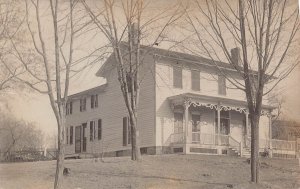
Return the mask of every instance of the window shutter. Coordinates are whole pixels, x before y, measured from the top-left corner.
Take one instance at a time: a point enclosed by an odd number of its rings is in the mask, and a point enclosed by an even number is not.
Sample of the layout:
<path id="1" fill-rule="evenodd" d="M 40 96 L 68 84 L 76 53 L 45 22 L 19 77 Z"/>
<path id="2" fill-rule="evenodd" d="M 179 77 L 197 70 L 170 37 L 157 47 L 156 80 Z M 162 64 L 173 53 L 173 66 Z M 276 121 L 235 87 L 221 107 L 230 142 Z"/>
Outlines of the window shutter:
<path id="1" fill-rule="evenodd" d="M 94 95 L 91 95 L 91 108 L 94 108 Z"/>
<path id="2" fill-rule="evenodd" d="M 94 140 L 93 139 L 93 130 L 94 126 L 93 125 L 93 121 L 90 121 L 90 141 Z"/>
<path id="3" fill-rule="evenodd" d="M 73 143 L 73 126 L 71 126 L 70 129 L 70 145 L 74 144 Z"/>
<path id="4" fill-rule="evenodd" d="M 127 138 L 127 134 L 128 130 L 127 132 L 128 126 L 128 122 L 127 117 L 123 117 L 123 146 L 126 146 L 127 144 L 127 140 L 128 142 Z"/>
<path id="5" fill-rule="evenodd" d="M 72 114 L 72 100 L 70 103 L 70 114 Z"/>
<path id="6" fill-rule="evenodd" d="M 98 121 L 98 140 L 101 140 L 102 136 L 102 121 L 100 118 Z"/>
<path id="7" fill-rule="evenodd" d="M 182 88 L 182 68 L 180 67 L 174 66 L 173 69 L 173 86 L 176 88 Z"/>
<path id="8" fill-rule="evenodd" d="M 221 95 L 226 95 L 226 80 L 224 76 L 219 75 L 218 78 L 218 94 Z"/>
<path id="9" fill-rule="evenodd" d="M 195 70 L 192 70 L 191 73 L 191 80 L 192 90 L 199 91 L 200 91 L 200 72 Z"/>

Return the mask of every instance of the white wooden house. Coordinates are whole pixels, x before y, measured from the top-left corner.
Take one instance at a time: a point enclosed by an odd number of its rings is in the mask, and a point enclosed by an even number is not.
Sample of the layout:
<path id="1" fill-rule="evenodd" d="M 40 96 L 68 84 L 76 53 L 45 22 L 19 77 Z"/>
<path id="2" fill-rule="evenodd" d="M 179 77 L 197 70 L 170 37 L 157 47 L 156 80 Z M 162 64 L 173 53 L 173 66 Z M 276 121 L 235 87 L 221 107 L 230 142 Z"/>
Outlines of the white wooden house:
<path id="1" fill-rule="evenodd" d="M 142 80 L 140 94 L 140 101 L 138 113 L 138 126 L 140 130 L 141 152 L 149 154 L 174 153 L 197 153 L 249 155 L 249 147 L 250 127 L 245 96 L 242 91 L 233 88 L 230 82 L 217 70 L 221 69 L 231 78 L 242 81 L 237 72 L 227 63 L 217 62 L 218 67 L 209 59 L 191 55 L 154 48 L 151 48 L 145 58 L 141 71 Z M 107 152 L 111 155 L 121 156 L 127 154 L 131 148 L 130 131 L 128 124 L 127 112 L 117 78 L 114 56 L 112 54 L 96 74 L 99 77 L 106 78 L 106 84 L 70 96 L 67 108 L 66 154 L 73 155 L 96 154 Z M 270 141 L 270 113 L 273 108 L 264 101 L 260 125 L 260 149 L 272 148 Z M 239 53 L 238 49 L 233 49 L 232 53 Z"/>

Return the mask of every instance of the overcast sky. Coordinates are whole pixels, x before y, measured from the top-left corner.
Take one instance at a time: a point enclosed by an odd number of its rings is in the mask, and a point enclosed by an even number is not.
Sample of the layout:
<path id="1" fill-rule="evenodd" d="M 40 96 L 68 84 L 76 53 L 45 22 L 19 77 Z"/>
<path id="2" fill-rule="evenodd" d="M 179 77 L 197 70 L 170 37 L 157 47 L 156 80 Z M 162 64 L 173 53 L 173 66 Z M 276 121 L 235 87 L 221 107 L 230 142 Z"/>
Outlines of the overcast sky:
<path id="1" fill-rule="evenodd" d="M 35 93 L 25 90 L 20 92 L 16 93 L 11 92 L 6 95 L 7 102 L 6 102 L 11 109 L 12 113 L 18 117 L 26 120 L 36 122 L 41 129 L 47 133 L 52 134 L 56 131 L 57 127 L 55 118 L 51 108 L 49 102 L 48 96 Z M 284 115 L 289 118 L 295 120 L 300 121 L 300 67 L 298 66 L 291 74 L 288 78 L 281 83 L 282 94 L 285 98 L 284 109 Z M 91 88 L 102 84 L 106 81 L 102 78 L 96 77 L 95 74 L 101 66 L 100 62 L 87 69 L 83 72 L 77 75 L 72 81 L 70 89 L 70 94 Z"/>

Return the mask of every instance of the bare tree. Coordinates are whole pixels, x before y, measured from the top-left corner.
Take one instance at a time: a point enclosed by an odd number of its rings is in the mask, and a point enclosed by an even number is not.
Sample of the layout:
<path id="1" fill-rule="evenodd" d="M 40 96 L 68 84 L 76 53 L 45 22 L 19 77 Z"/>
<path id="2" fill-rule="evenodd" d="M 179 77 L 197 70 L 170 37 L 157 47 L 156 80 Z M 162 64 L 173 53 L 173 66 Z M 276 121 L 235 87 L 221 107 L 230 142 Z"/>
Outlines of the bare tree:
<path id="1" fill-rule="evenodd" d="M 18 63 L 21 68 L 17 70 L 19 74 L 16 78 L 18 82 L 24 83 L 32 89 L 42 94 L 48 95 L 50 104 L 57 122 L 58 136 L 58 150 L 54 189 L 61 188 L 63 176 L 65 149 L 66 107 L 69 92 L 70 80 L 73 76 L 81 71 L 89 65 L 99 60 L 102 56 L 98 56 L 92 60 L 93 55 L 105 49 L 104 47 L 98 49 L 92 52 L 85 52 L 79 51 L 85 47 L 80 48 L 84 42 L 89 40 L 88 35 L 92 28 L 83 13 L 83 8 L 79 5 L 77 0 L 64 1 L 52 0 L 48 2 L 37 0 L 27 0 L 25 3 L 25 28 L 24 32 L 20 34 L 23 38 L 22 42 L 15 41 L 12 37 L 10 40 L 13 50 L 8 58 Z M 74 56 L 77 49 L 80 55 Z M 13 74 L 13 69 L 9 71 Z"/>
<path id="2" fill-rule="evenodd" d="M 17 73 L 17 68 L 13 66 L 11 62 L 11 64 L 7 64 L 7 60 L 4 58 L 5 54 L 9 53 L 10 49 L 8 45 L 7 45 L 9 42 L 9 38 L 14 37 L 22 23 L 22 18 L 19 17 L 19 9 L 17 5 L 20 2 L 16 0 L 7 1 L 1 0 L 0 3 L 0 24 L 1 22 L 0 29 L 0 91 L 11 87 L 11 83 L 13 79 Z"/>
<path id="3" fill-rule="evenodd" d="M 128 113 L 131 129 L 132 160 L 141 160 L 139 129 L 137 124 L 140 89 L 142 81 L 141 71 L 144 58 L 150 52 L 142 51 L 141 48 L 142 43 L 146 47 L 151 47 L 165 40 L 167 29 L 181 16 L 183 11 L 180 9 L 178 5 L 170 4 L 165 9 L 161 7 L 159 11 L 154 11 L 154 8 L 147 10 L 149 5 L 159 3 L 158 1 L 154 2 L 139 0 L 132 0 L 120 1 L 106 0 L 103 2 L 99 3 L 102 8 L 95 10 L 91 9 L 89 5 L 84 0 L 82 2 L 91 18 L 104 36 L 106 37 L 113 50 L 116 62 L 117 75 L 118 79 Z"/>
<path id="4" fill-rule="evenodd" d="M 210 1 L 195 1 L 195 10 L 187 11 L 187 22 L 191 25 L 191 30 L 195 35 L 195 42 L 197 46 L 201 48 L 200 52 L 213 60 L 217 67 L 217 61 L 227 60 L 229 63 L 237 72 L 242 79 L 242 82 L 231 77 L 218 67 L 221 74 L 236 88 L 245 92 L 249 111 L 251 126 L 251 182 L 259 182 L 259 122 L 262 109 L 262 103 L 263 97 L 269 93 L 279 82 L 286 78 L 299 62 L 299 56 L 292 54 L 296 39 L 299 28 L 298 10 L 296 6 L 290 5 L 288 1 L 266 0 Z M 230 54 L 230 48 L 239 47 L 241 50 L 241 57 L 236 61 L 234 57 Z M 239 60 L 241 64 L 236 64 Z"/>
<path id="5" fill-rule="evenodd" d="M 26 122 L 23 120 L 19 120 L 15 117 L 11 115 L 7 115 L 2 113 L 2 118 L 0 121 L 0 149 L 5 159 L 9 159 L 10 158 L 9 154 L 13 151 L 27 150 L 38 149 L 43 145 L 43 136 L 41 130 L 37 129 L 35 124 L 33 123 Z"/>

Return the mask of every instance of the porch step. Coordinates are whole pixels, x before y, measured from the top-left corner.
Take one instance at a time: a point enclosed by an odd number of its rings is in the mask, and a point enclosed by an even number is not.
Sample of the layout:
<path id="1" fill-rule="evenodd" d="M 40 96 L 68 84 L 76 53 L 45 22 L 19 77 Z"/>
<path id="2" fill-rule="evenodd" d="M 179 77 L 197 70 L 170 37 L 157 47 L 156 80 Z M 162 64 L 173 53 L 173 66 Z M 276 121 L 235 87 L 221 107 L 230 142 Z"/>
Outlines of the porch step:
<path id="1" fill-rule="evenodd" d="M 228 155 L 239 156 L 240 156 L 240 154 L 238 150 L 239 149 L 237 149 L 233 147 L 229 147 L 229 149 L 228 147 L 229 151 Z"/>
<path id="2" fill-rule="evenodd" d="M 244 148 L 243 151 L 243 157 L 245 157 L 249 158 L 251 155 L 251 150 L 248 148 Z"/>

